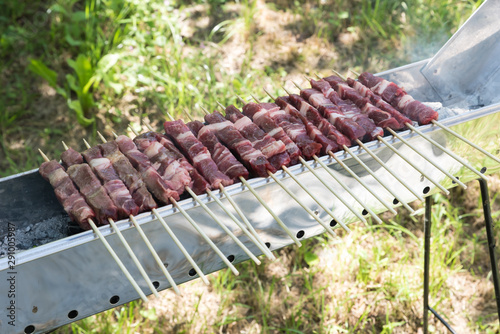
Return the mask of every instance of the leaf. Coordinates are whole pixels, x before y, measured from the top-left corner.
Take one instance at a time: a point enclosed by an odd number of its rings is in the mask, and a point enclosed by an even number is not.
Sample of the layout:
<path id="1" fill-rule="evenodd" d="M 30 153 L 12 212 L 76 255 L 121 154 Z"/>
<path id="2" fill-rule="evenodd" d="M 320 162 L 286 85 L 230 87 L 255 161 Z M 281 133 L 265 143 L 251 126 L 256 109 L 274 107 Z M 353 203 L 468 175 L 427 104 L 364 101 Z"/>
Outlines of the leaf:
<path id="1" fill-rule="evenodd" d="M 82 44 L 84 42 L 73 39 L 73 38 L 69 32 L 68 31 L 65 35 L 65 38 L 69 45 L 70 44 L 72 46 L 78 46 Z"/>
<path id="2" fill-rule="evenodd" d="M 90 119 L 85 117 L 79 100 L 73 100 L 69 101 L 68 99 L 68 104 L 69 108 L 75 111 L 77 117 L 77 121 L 83 126 L 86 127 L 94 123 L 95 119 L 96 118 L 92 118 Z"/>
<path id="3" fill-rule="evenodd" d="M 98 71 L 102 74 L 106 73 L 108 71 L 116 64 L 120 57 L 120 55 L 115 53 L 111 54 L 108 54 L 104 56 L 104 57 L 100 59 L 97 65 Z"/>
<path id="4" fill-rule="evenodd" d="M 310 266 L 313 266 L 319 263 L 319 257 L 315 254 L 311 252 L 306 252 L 304 255 L 304 259 L 306 263 Z"/>
<path id="5" fill-rule="evenodd" d="M 28 67 L 30 71 L 40 76 L 48 82 L 50 86 L 51 86 L 55 88 L 57 87 L 57 73 L 54 71 L 48 68 L 44 63 L 39 60 L 34 59 L 30 59 L 30 63 Z"/>
<path id="6" fill-rule="evenodd" d="M 66 81 L 67 81 L 70 88 L 72 90 L 75 92 L 79 92 L 80 91 L 80 87 L 76 85 L 76 80 L 74 76 L 70 74 L 67 74 L 66 77 Z"/>

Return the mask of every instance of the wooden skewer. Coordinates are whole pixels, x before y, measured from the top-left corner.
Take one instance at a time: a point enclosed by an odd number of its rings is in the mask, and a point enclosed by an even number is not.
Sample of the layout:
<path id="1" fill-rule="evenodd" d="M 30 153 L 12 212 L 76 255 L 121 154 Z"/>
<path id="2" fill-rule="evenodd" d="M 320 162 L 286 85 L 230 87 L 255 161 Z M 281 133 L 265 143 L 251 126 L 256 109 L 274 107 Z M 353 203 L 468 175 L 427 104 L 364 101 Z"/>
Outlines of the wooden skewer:
<path id="1" fill-rule="evenodd" d="M 225 112 L 225 107 L 218 101 L 216 101 L 216 102 L 221 109 Z M 206 109 L 202 107 L 202 109 L 205 113 L 209 113 Z M 240 98 L 239 95 L 238 97 Z"/>
<path id="2" fill-rule="evenodd" d="M 360 178 L 342 161 L 336 157 L 336 155 L 330 151 L 330 152 L 327 153 L 338 163 L 353 177 L 369 191 L 377 200 L 385 206 L 388 210 L 394 214 L 398 213 L 384 200 L 375 192 Z"/>
<path id="3" fill-rule="evenodd" d="M 176 236 L 156 209 L 152 209 L 152 212 L 160 222 L 169 235 L 177 246 L 181 251 L 188 261 L 193 267 L 193 268 L 198 274 L 202 280 L 206 285 L 210 285 L 208 280 L 199 267 Z M 107 141 L 99 131 L 98 134 L 103 142 L 106 143 Z M 114 136 L 117 137 L 119 136 L 113 132 Z"/>
<path id="4" fill-rule="evenodd" d="M 193 267 L 193 268 L 200 277 L 205 284 L 209 286 L 209 281 L 196 263 L 176 236 L 171 229 L 157 210 L 158 209 L 152 209 L 153 213 L 163 226 L 164 228 L 181 251 L 188 261 Z"/>
<path id="5" fill-rule="evenodd" d="M 239 274 L 238 270 L 234 266 L 220 250 L 206 234 L 199 226 L 191 217 L 178 203 L 174 198 L 170 197 L 169 200 L 173 205 L 188 221 L 193 227 L 202 237 L 209 245 L 225 264 L 230 268 L 234 275 L 238 276 Z"/>
<path id="6" fill-rule="evenodd" d="M 296 177 L 292 175 L 290 171 L 286 166 L 282 166 L 282 168 L 286 173 L 290 175 L 295 182 L 303 189 L 308 193 L 311 198 L 321 207 L 334 219 L 337 221 L 346 232 L 350 233 L 351 231 L 346 225 L 335 216 L 333 212 L 326 207 L 313 193 L 309 191 L 305 185 L 299 181 Z M 305 208 L 305 204 L 304 204 L 296 197 L 293 198 L 298 202 L 299 206 L 300 205 L 304 208 Z M 279 182 L 278 185 L 279 185 L 288 193 L 289 193 L 288 189 L 286 189 L 283 183 Z M 253 98 L 257 103 L 261 103 L 260 100 L 255 97 L 256 96 L 251 95 Z M 313 174 L 317 176 L 316 172 Z"/>
<path id="7" fill-rule="evenodd" d="M 231 270 L 235 275 L 239 275 L 238 270 L 234 266 L 220 250 L 203 231 L 193 219 L 187 213 L 178 203 L 174 198 L 170 197 L 169 196 L 169 200 L 181 213 L 209 245 L 214 251 Z M 204 205 L 197 195 L 192 192 L 189 187 L 185 187 L 190 193 L 193 197 L 212 218 L 218 225 L 222 227 L 229 236 L 234 240 L 236 239 L 244 248 L 243 250 L 247 249 L 225 226 L 206 205 Z M 136 136 L 139 135 L 136 131 L 129 126 L 129 128 Z M 172 120 L 173 118 L 168 112 L 167 114 Z"/>
<path id="8" fill-rule="evenodd" d="M 360 73 L 356 72 L 354 69 L 350 68 L 348 70 L 353 73 L 356 77 L 359 77 L 360 75 Z"/>
<path id="9" fill-rule="evenodd" d="M 409 147 L 415 152 L 431 163 L 434 166 L 450 178 L 455 182 L 460 185 L 463 189 L 467 189 L 467 186 L 460 181 L 456 177 L 452 175 L 438 164 L 433 162 L 430 158 L 425 155 L 419 150 L 401 136 L 391 129 L 387 129 L 392 135 L 400 140 Z"/>
<path id="10" fill-rule="evenodd" d="M 276 258 L 273 254 L 267 247 L 264 242 L 260 237 L 252 225 L 248 220 L 239 207 L 234 201 L 232 197 L 226 190 L 222 184 L 220 186 L 220 190 L 226 197 L 240 217 L 255 238 L 263 247 L 264 248 L 259 247 L 270 260 L 275 260 Z"/>
<path id="11" fill-rule="evenodd" d="M 334 178 L 336 182 L 340 184 L 344 190 L 345 190 L 365 209 L 367 213 L 371 215 L 374 220 L 381 224 L 383 223 L 381 219 L 366 205 L 364 203 L 351 189 L 351 188 L 346 185 L 341 179 L 337 178 L 327 165 L 322 162 L 315 154 L 313 157 L 316 162 L 320 164 L 323 168 L 325 170 Z"/>
<path id="12" fill-rule="evenodd" d="M 236 224 L 254 244 L 258 247 L 261 252 L 267 256 L 266 252 L 270 252 L 269 251 L 265 245 L 264 245 L 257 240 L 255 238 L 252 233 L 247 230 L 239 221 L 227 208 L 215 194 L 209 189 L 206 190 L 210 198 L 214 199 L 223 210 Z M 253 261 L 259 265 L 261 262 L 252 255 L 251 257 L 247 252 L 247 255 L 252 258 Z"/>
<path id="13" fill-rule="evenodd" d="M 362 148 L 375 160 L 383 167 L 395 178 L 409 190 L 412 194 L 416 196 L 416 198 L 422 201 L 424 201 L 423 197 L 416 191 L 410 187 L 407 183 L 407 182 L 402 179 L 393 171 L 375 154 L 358 139 L 356 139 L 358 145 Z"/>
<path id="14" fill-rule="evenodd" d="M 339 77 L 343 80 L 346 81 L 347 78 L 335 70 L 333 69 L 331 70 Z"/>
<path id="15" fill-rule="evenodd" d="M 353 158 L 380 184 L 393 196 L 411 213 L 415 212 L 414 211 L 410 206 L 401 199 L 399 195 L 398 195 L 387 186 L 386 186 L 380 178 L 358 157 L 345 145 L 343 145 L 344 150 L 350 154 L 352 158 Z"/>
<path id="16" fill-rule="evenodd" d="M 219 205 L 241 229 L 250 239 L 251 241 L 255 243 L 258 248 L 270 259 L 276 259 L 262 241 L 260 242 L 251 234 L 244 228 L 238 220 L 225 206 L 213 193 L 213 192 L 208 189 L 207 188 L 207 192 Z M 260 261 L 245 247 L 241 249 L 243 249 L 248 256 L 258 264 L 260 264 Z M 226 229 L 226 226 L 220 222 L 216 221 L 223 229 Z M 200 201 L 197 195 L 193 193 L 194 194 L 193 198 L 195 198 L 199 204 L 200 202 Z M 145 125 L 151 131 L 156 131 L 148 124 Z M 186 187 L 188 192 L 192 193 L 192 189 Z M 187 117 L 192 120 L 190 115 L 186 113 Z M 233 241 L 235 237 L 229 230 L 229 234 L 234 236 Z M 237 238 L 235 242 L 240 243 L 240 242 Z M 229 194 L 225 197 L 229 198 Z M 200 204 L 203 208 L 204 205 Z M 248 254 L 250 252 L 251 256 Z M 236 203 L 233 204 L 236 205 Z"/>
<path id="17" fill-rule="evenodd" d="M 261 204 L 271 215 L 282 228 L 290 237 L 296 244 L 299 248 L 301 245 L 301 243 L 296 237 L 288 228 L 272 209 L 266 203 L 255 190 L 244 178 L 240 176 L 239 178 L 241 182 L 245 185 Z M 204 108 L 201 109 L 207 114 L 209 114 L 209 112 Z"/>
<path id="18" fill-rule="evenodd" d="M 91 219 L 88 219 L 90 225 L 94 232 L 98 237 L 101 241 L 112 257 L 127 278 L 139 295 L 144 302 L 147 302 L 147 298 L 137 283 L 126 268 L 123 263 L 119 258 L 95 224 Z M 47 163 L 51 160 L 39 149 L 38 149 L 43 158 Z"/>
<path id="19" fill-rule="evenodd" d="M 147 274 L 143 267 L 140 263 L 137 257 L 123 236 L 121 232 L 117 227 L 113 219 L 108 217 L 108 221 L 111 226 L 115 232 L 125 248 L 144 279 L 151 290 L 155 297 L 159 298 L 159 295 L 156 289 L 153 285 L 151 280 Z M 89 144 L 84 138 L 83 140 L 87 148 L 91 148 Z M 69 149 L 67 145 L 63 141 L 63 145 L 66 150 Z"/>
<path id="20" fill-rule="evenodd" d="M 448 195 L 449 191 L 445 188 L 438 182 L 432 178 L 420 168 L 417 166 L 409 159 L 402 154 L 392 145 L 386 140 L 380 136 L 377 136 L 377 139 L 382 142 L 390 149 L 410 165 L 415 169 L 422 175 L 425 177 L 437 187 L 441 190 L 446 194 Z"/>
<path id="21" fill-rule="evenodd" d="M 89 143 L 83 138 L 84 143 L 87 149 L 90 149 L 91 147 Z M 63 144 L 64 146 L 64 141 Z"/>
<path id="22" fill-rule="evenodd" d="M 182 295 L 177 285 L 168 271 L 165 265 L 162 261 L 158 254 L 144 232 L 142 228 L 133 215 L 130 215 L 129 218 L 132 223 L 135 227 L 148 248 L 153 256 L 159 267 L 160 268 L 177 295 Z"/>
<path id="23" fill-rule="evenodd" d="M 277 215 L 267 204 L 262 198 L 248 182 L 244 178 L 240 176 L 240 180 L 252 193 L 261 204 L 271 215 L 281 227 L 290 237 L 295 243 L 299 248 L 302 244 Z"/>
<path id="24" fill-rule="evenodd" d="M 107 241 L 95 224 L 90 218 L 88 221 L 94 232 L 98 237 L 111 255 L 120 268 L 134 288 L 138 293 L 143 301 L 147 303 L 147 298 L 137 283 L 128 271 L 122 262 Z"/>
<path id="25" fill-rule="evenodd" d="M 63 148 L 67 151 L 69 148 L 63 140 L 62 142 Z"/>
<path id="26" fill-rule="evenodd" d="M 184 108 L 183 111 L 186 117 L 187 117 L 192 123 L 193 119 L 187 110 L 187 109 Z M 150 125 L 146 125 L 148 126 L 149 129 L 150 127 Z M 150 130 L 153 131 L 155 130 Z"/>
<path id="27" fill-rule="evenodd" d="M 151 280 L 147 274 L 143 267 L 140 263 L 137 257 L 124 237 L 113 220 L 114 219 L 108 218 L 108 220 L 111 226 L 119 238 L 125 248 L 132 259 L 135 265 L 136 265 L 151 291 L 155 296 L 155 297 L 159 298 L 159 295 L 156 289 L 153 285 Z"/>
<path id="28" fill-rule="evenodd" d="M 218 218 L 200 199 L 188 186 L 186 189 L 195 200 L 209 215 L 230 237 L 256 264 L 260 265 L 260 260 L 252 253 L 248 249 L 227 227 L 226 225 L 221 222 Z M 234 221 L 237 221 L 236 217 L 232 216 Z M 208 189 L 207 193 L 211 191 Z M 222 205 L 223 209 L 225 207 Z"/>
<path id="29" fill-rule="evenodd" d="M 299 157 L 299 159 L 304 166 L 311 171 L 320 182 L 327 187 L 327 189 L 343 203 L 346 207 L 364 223 L 366 224 L 366 219 L 350 206 L 329 184 L 318 174 L 316 172 L 302 157 Z M 268 95 L 271 99 L 275 101 L 276 100 L 264 87 L 264 90 Z M 259 103 L 257 99 L 254 97 L 255 100 Z"/>
<path id="30" fill-rule="evenodd" d="M 448 127 L 440 123 L 435 120 L 432 120 L 432 123 L 437 126 L 438 126 L 447 132 L 453 135 L 468 144 L 481 152 L 497 162 L 500 163 L 500 159 L 496 157 L 479 146 L 460 135 L 456 132 L 452 130 Z"/>
<path id="31" fill-rule="evenodd" d="M 282 166 L 282 169 L 307 193 L 309 194 L 309 196 L 313 198 L 319 206 L 323 208 L 323 210 L 335 220 L 350 234 L 351 230 L 326 206 L 314 196 L 308 188 L 285 166 Z"/>
<path id="32" fill-rule="evenodd" d="M 180 291 L 164 264 L 157 253 L 149 240 L 133 215 L 130 215 L 129 218 L 130 220 L 136 228 L 139 234 L 143 240 L 153 256 L 155 260 L 166 277 L 169 282 L 171 286 L 178 295 L 181 295 Z M 88 143 L 84 138 L 83 140 L 85 145 L 88 149 L 92 147 Z"/>
<path id="33" fill-rule="evenodd" d="M 457 161 L 468 168 L 482 179 L 487 181 L 488 179 L 487 177 L 478 171 L 468 163 L 457 155 L 444 147 L 428 136 L 424 134 L 409 123 L 406 123 L 406 126 L 410 129 L 415 132 L 428 141 L 449 155 Z"/>
<path id="34" fill-rule="evenodd" d="M 324 186 L 326 186 L 329 191 L 333 194 L 361 221 L 366 224 L 367 223 L 366 219 L 349 205 L 342 196 L 338 195 L 338 193 L 319 175 L 317 173 L 314 168 L 307 163 L 302 157 L 299 157 L 299 159 L 304 166 L 320 180 Z"/>
<path id="35" fill-rule="evenodd" d="M 309 213 L 309 215 L 313 217 L 320 225 L 324 227 L 327 232 L 336 237 L 337 237 L 336 233 L 332 230 L 330 226 L 324 222 L 313 212 L 305 205 L 301 202 L 293 192 L 286 188 L 282 182 L 274 175 L 269 171 L 268 172 L 269 176 L 274 179 L 274 181 L 280 185 L 291 197 Z"/>

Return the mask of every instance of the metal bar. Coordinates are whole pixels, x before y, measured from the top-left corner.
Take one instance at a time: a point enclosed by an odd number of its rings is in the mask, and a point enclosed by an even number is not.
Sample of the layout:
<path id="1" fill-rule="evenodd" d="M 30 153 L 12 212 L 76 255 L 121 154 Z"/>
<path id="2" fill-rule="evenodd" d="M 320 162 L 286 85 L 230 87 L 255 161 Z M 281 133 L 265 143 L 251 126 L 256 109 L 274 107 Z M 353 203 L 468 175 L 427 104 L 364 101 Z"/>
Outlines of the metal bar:
<path id="1" fill-rule="evenodd" d="M 493 231 L 493 223 L 491 213 L 489 194 L 488 189 L 487 182 L 482 179 L 478 179 L 480 186 L 482 203 L 486 229 L 491 266 L 493 283 L 495 291 L 495 295 L 497 307 L 497 312 L 500 322 L 500 285 L 498 267 L 495 251 L 496 244 Z"/>
<path id="2" fill-rule="evenodd" d="M 451 333 L 456 334 L 456 331 L 439 315 L 433 308 L 429 306 L 429 311 L 431 311 L 436 317 Z"/>
<path id="3" fill-rule="evenodd" d="M 428 195 L 425 199 L 425 205 L 424 228 L 424 283 L 423 306 L 423 330 L 424 334 L 428 334 L 428 325 L 429 295 L 429 282 L 430 260 L 430 243 L 431 229 L 432 221 L 431 223 L 432 205 L 432 197 Z"/>

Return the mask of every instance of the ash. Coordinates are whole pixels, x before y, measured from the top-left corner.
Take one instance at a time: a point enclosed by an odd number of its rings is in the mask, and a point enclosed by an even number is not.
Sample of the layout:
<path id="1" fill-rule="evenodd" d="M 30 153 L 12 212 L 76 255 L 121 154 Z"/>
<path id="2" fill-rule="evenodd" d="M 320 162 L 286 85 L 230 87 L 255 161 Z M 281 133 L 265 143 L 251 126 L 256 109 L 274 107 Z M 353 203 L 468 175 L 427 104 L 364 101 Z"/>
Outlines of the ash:
<path id="1" fill-rule="evenodd" d="M 16 228 L 15 236 L 16 244 L 16 253 L 35 247 L 39 246 L 64 238 L 68 236 L 68 220 L 60 217 L 54 217 L 49 219 L 48 219 L 32 225 L 20 228 Z M 8 248 L 7 235 L 4 238 L 0 240 L 0 258 L 6 256 Z"/>
<path id="2" fill-rule="evenodd" d="M 438 102 L 422 102 L 426 105 L 434 110 L 439 113 L 439 120 L 441 120 L 454 116 L 466 113 L 470 111 L 470 106 L 464 104 L 456 105 L 448 107 L 443 106 L 442 103 Z"/>

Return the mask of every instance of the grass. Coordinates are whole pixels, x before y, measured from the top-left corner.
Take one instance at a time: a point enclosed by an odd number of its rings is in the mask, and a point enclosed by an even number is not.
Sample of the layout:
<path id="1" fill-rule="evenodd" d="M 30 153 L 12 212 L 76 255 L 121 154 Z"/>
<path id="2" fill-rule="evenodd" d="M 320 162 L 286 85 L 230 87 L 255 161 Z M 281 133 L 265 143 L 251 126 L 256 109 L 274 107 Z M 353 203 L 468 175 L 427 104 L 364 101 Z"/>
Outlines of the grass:
<path id="1" fill-rule="evenodd" d="M 106 133 L 125 131 L 129 123 L 138 130 L 145 121 L 158 128 L 168 113 L 180 118 L 184 109 L 199 117 L 200 107 L 215 108 L 217 100 L 224 104 L 236 103 L 236 94 L 246 97 L 253 93 L 265 99 L 261 88 L 266 87 L 276 95 L 284 93 L 278 85 L 290 79 L 301 81 L 302 75 L 328 71 L 332 68 L 380 71 L 431 56 L 482 1 L 411 0 L 407 1 L 367 0 L 278 1 L 274 2 L 212 0 L 208 1 L 70 0 L 35 1 L 29 2 L 7 2 L 0 11 L 0 77 L 4 83 L 0 101 L 0 177 L 38 167 L 42 160 L 35 151 L 39 147 L 52 157 L 60 156 L 62 140 L 77 149 L 82 148 L 81 137 L 95 143 L 96 130 Z M 63 327 L 56 333 L 196 333 L 200 332 L 297 333 L 416 333 L 422 321 L 422 219 L 412 220 L 404 212 L 397 216 L 385 215 L 383 225 L 353 226 L 353 232 L 339 244 L 326 235 L 305 241 L 302 248 L 289 247 L 279 251 L 280 259 L 257 266 L 250 262 L 238 264 L 239 277 L 234 277 L 228 269 L 210 276 L 211 286 L 207 288 L 195 280 L 183 286 L 184 297 L 178 298 L 170 291 L 164 291 L 160 301 L 130 303 Z M 449 199 L 436 194 L 433 215 L 431 304 L 463 332 L 497 332 L 485 237 L 480 216 L 476 189 L 465 193 L 455 190 Z M 494 216 L 498 219 L 498 186 L 491 187 Z M 431 316 L 432 332 L 444 332 L 443 328 Z"/>

